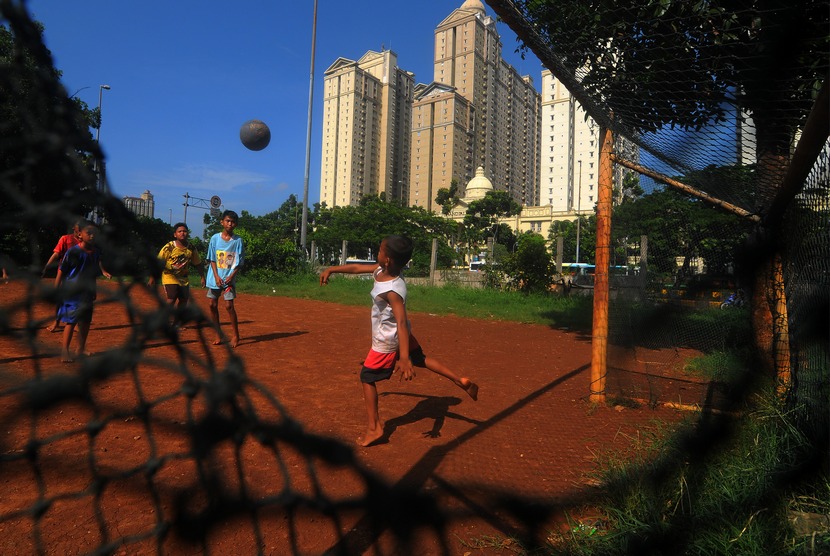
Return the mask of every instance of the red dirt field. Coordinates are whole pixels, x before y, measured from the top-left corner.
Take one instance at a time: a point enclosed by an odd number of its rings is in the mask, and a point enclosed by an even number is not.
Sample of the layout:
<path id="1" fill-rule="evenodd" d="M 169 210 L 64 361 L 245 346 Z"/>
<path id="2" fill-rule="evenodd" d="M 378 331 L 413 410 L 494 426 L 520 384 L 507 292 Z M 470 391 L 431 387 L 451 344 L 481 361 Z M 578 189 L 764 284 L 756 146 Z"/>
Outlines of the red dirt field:
<path id="1" fill-rule="evenodd" d="M 103 361 L 137 331 L 123 305 L 110 302 L 111 284 L 103 284 L 88 340 L 89 359 L 70 364 L 60 363 L 60 335 L 46 332 L 52 309 L 44 301 L 33 306 L 30 318 L 42 323 L 28 345 L 24 337 L 25 309 L 10 314 L 10 332 L 0 336 L 0 481 L 0 554 L 30 554 L 40 545 L 49 554 L 87 553 L 110 541 L 115 554 L 250 554 L 260 550 L 266 554 L 505 554 L 492 540 L 514 537 L 542 545 L 551 532 L 565 527 L 564 512 L 588 505 L 596 483 L 590 476 L 607 450 L 623 450 L 666 422 L 676 422 L 687 414 L 657 402 L 702 403 L 706 385 L 681 375 L 675 365 L 633 365 L 630 372 L 609 374 L 608 394 L 629 393 L 650 401 L 638 408 L 599 406 L 589 403 L 590 338 L 544 326 L 412 313 L 413 330 L 428 354 L 481 385 L 477 403 L 448 381 L 421 368 L 412 382 L 389 381 L 379 385 L 381 415 L 386 421 L 386 436 L 380 444 L 364 449 L 353 443 L 363 432 L 365 417 L 358 374 L 369 344 L 369 305 L 357 307 L 286 298 L 240 294 L 236 303 L 242 340 L 237 349 L 210 345 L 212 330 L 193 326 L 181 331 L 179 344 L 189 355 L 183 359 L 173 343 L 162 336 L 145 341 L 135 371 L 89 382 L 87 395 L 37 411 L 22 407 L 26 383 L 34 377 L 77 376 L 83 364 Z M 235 448 L 231 441 L 219 443 L 199 467 L 189 427 L 206 414 L 203 396 L 188 397 L 183 377 L 189 374 L 208 380 L 211 363 L 220 370 L 234 362 L 231 352 L 243 362 L 245 375 L 279 401 L 279 407 L 249 384 L 245 390 L 258 418 L 269 423 L 284 424 L 283 410 L 310 433 L 339 441 L 352 448 L 355 466 L 306 455 L 282 440 L 275 450 L 247 435 Z M 286 493 L 344 504 L 369 492 L 365 476 L 382 479 L 389 486 L 429 496 L 453 518 L 442 529 L 427 523 L 400 537 L 401 524 L 425 519 L 406 498 L 386 507 L 387 516 L 369 515 L 360 506 L 341 508 L 336 519 L 313 507 L 286 513 L 278 508 Z M 177 531 L 156 535 L 181 509 L 216 510 L 205 540 L 192 544 Z M 202 476 L 217 477 L 229 494 L 243 487 L 249 499 L 267 500 L 259 509 L 242 511 L 229 500 L 210 506 L 200 486 Z M 145 292 L 132 292 L 133 322 L 146 320 L 158 304 Z M 0 306 L 6 309 L 25 298 L 25 285 L 14 282 L 0 286 Z M 193 289 L 195 302 L 206 312 L 205 290 Z M 36 520 L 33 503 L 48 501 Z M 230 331 L 222 308 L 223 332 Z M 674 351 L 675 364 L 686 354 Z"/>

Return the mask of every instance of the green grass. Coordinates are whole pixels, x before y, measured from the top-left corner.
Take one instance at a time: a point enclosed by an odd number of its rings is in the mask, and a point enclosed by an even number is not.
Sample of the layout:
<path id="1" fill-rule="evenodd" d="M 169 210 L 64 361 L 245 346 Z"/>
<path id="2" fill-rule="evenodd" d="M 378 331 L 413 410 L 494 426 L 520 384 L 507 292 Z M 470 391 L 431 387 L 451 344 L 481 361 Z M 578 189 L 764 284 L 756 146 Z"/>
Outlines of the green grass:
<path id="1" fill-rule="evenodd" d="M 830 532 L 824 527 L 812 535 L 798 534 L 789 527 L 788 517 L 791 511 L 807 510 L 822 515 L 830 514 L 830 490 L 823 451 L 800 432 L 775 396 L 771 394 L 755 398 L 755 408 L 739 416 L 703 416 L 689 420 L 674 430 L 664 430 L 649 436 L 642 433 L 632 440 L 631 449 L 620 453 L 605 453 L 598 456 L 600 468 L 595 475 L 602 494 L 592 508 L 575 510 L 571 518 L 573 523 L 581 523 L 580 512 L 592 516 L 592 522 L 601 524 L 589 530 L 575 528 L 569 533 L 552 536 L 549 554 L 588 555 L 661 554 L 741 554 L 764 555 L 826 554 L 830 546 Z M 815 546 L 816 552 L 807 551 L 808 546 Z"/>
<path id="2" fill-rule="evenodd" d="M 409 295 L 407 305 L 409 312 L 456 316 L 480 319 L 512 321 L 583 330 L 590 330 L 592 314 L 592 298 L 583 296 L 561 297 L 554 295 L 526 294 L 454 286 L 436 287 L 411 285 L 408 286 Z M 260 295 L 274 295 L 369 307 L 372 280 L 349 276 L 332 276 L 328 285 L 320 287 L 317 276 L 306 274 L 275 280 L 270 283 L 256 282 L 240 277 L 238 287 L 240 291 Z"/>
<path id="3" fill-rule="evenodd" d="M 693 375 L 716 381 L 729 383 L 738 381 L 743 377 L 746 371 L 746 362 L 749 358 L 748 350 L 718 350 L 689 360 L 685 366 L 685 371 Z"/>

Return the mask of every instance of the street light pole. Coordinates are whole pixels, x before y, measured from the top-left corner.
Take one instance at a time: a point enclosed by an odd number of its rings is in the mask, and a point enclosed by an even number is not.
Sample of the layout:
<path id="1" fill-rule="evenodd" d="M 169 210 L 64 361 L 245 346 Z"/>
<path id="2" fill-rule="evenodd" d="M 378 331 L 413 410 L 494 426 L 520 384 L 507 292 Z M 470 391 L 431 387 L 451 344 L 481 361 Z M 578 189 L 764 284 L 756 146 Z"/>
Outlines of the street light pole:
<path id="1" fill-rule="evenodd" d="M 308 204 L 311 138 L 312 132 L 312 117 L 315 57 L 317 17 L 317 11 L 318 1 L 314 0 L 312 30 L 311 59 L 310 78 L 308 108 L 308 120 L 307 127 L 305 168 L 303 198 L 300 240 L 301 247 L 305 257 L 308 217 Z"/>
<path id="2" fill-rule="evenodd" d="M 96 142 L 99 143 L 100 137 L 100 131 L 102 123 L 102 96 L 103 90 L 110 90 L 111 88 L 108 84 L 103 84 L 99 86 L 99 100 L 98 104 L 99 124 L 96 133 Z"/>
<path id="3" fill-rule="evenodd" d="M 96 143 L 98 146 L 100 152 L 100 132 L 102 124 L 102 98 L 104 89 L 109 90 L 112 88 L 106 84 L 101 84 L 99 87 L 99 92 L 98 113 L 99 119 L 96 131 Z M 102 173 L 103 168 L 99 168 L 98 158 L 97 154 L 94 158 L 93 169 L 96 175 L 96 187 L 98 194 L 103 193 L 105 185 Z M 93 221 L 97 224 L 101 224 L 101 219 L 97 205 L 93 212 Z"/>
<path id="4" fill-rule="evenodd" d="M 580 243 L 581 221 L 581 216 L 580 212 L 581 208 L 581 193 L 582 171 L 582 161 L 578 159 L 579 171 L 578 187 L 577 206 L 577 224 L 576 247 L 576 258 L 575 262 L 579 264 L 580 256 Z"/>
<path id="5" fill-rule="evenodd" d="M 87 86 L 80 88 L 73 93 L 69 98 L 71 99 L 76 97 L 78 94 L 80 92 L 91 87 L 92 86 Z"/>

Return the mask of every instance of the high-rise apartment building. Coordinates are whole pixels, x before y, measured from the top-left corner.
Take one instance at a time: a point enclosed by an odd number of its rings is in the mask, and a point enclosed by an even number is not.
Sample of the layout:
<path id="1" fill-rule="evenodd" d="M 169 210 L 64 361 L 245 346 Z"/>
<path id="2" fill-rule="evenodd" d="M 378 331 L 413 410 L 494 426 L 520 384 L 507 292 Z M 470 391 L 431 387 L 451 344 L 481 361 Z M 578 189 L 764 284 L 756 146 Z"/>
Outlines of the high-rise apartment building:
<path id="1" fill-rule="evenodd" d="M 330 207 L 357 204 L 363 195 L 384 194 L 388 200 L 408 200 L 412 102 L 414 91 L 414 75 L 397 67 L 397 55 L 388 49 L 381 52 L 368 51 L 358 62 L 340 57 L 324 72 L 323 127 L 321 162 L 320 202 Z"/>
<path id="2" fill-rule="evenodd" d="M 501 58 L 502 47 L 494 18 L 488 16 L 481 0 L 465 0 L 461 7 L 452 12 L 435 30 L 433 84 L 417 87 L 413 109 L 409 204 L 436 211 L 435 196 L 440 188 L 449 188 L 453 179 L 457 180 L 462 197 L 463 189 L 480 166 L 490 178 L 496 189 L 508 190 L 517 202 L 524 205 L 537 205 L 539 200 L 539 135 L 541 100 L 530 77 L 521 75 Z"/>
<path id="3" fill-rule="evenodd" d="M 543 70 L 542 78 L 541 135 L 539 205 L 550 205 L 553 212 L 592 213 L 598 198 L 597 188 L 599 172 L 600 129 L 594 120 L 586 115 L 584 110 L 566 87 L 547 70 Z M 628 160 L 639 162 L 639 156 L 637 146 L 619 137 L 617 146 Z M 615 194 L 619 197 L 622 193 L 621 185 L 625 174 L 631 172 L 620 165 L 614 165 Z"/>
<path id="4" fill-rule="evenodd" d="M 150 218 L 154 218 L 154 198 L 152 194 L 149 190 L 145 190 L 140 197 L 135 197 L 125 196 L 122 200 L 125 207 L 137 216 L 144 216 Z"/>
<path id="5" fill-rule="evenodd" d="M 475 113 L 471 103 L 451 86 L 436 83 L 416 85 L 412 124 L 412 155 L 410 169 L 410 190 L 409 205 L 435 210 L 435 199 L 438 189 L 450 187 L 452 179 L 456 179 L 461 192 L 469 179 L 464 179 L 469 174 L 472 161 L 473 136 Z"/>

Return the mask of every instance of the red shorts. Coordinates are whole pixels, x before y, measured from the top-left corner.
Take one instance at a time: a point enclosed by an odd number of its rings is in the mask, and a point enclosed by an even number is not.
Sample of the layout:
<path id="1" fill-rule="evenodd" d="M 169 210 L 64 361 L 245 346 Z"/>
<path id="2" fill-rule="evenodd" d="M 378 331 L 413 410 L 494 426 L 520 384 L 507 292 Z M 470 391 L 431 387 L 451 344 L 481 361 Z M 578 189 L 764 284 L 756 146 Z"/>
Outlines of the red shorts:
<path id="1" fill-rule="evenodd" d="M 369 369 L 374 370 L 393 369 L 399 357 L 399 353 L 397 352 L 382 353 L 371 348 L 363 363 L 363 367 Z"/>
<path id="2" fill-rule="evenodd" d="M 390 378 L 400 355 L 398 351 L 386 353 L 378 352 L 371 348 L 363 363 L 363 367 L 361 373 L 361 381 L 367 383 L 371 383 Z M 421 347 L 415 338 L 410 335 L 410 359 L 414 364 L 423 366 L 425 358 Z"/>

